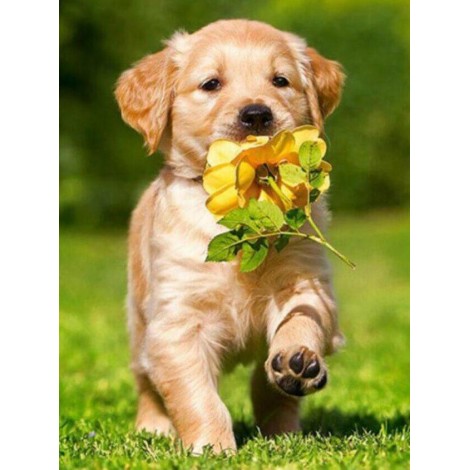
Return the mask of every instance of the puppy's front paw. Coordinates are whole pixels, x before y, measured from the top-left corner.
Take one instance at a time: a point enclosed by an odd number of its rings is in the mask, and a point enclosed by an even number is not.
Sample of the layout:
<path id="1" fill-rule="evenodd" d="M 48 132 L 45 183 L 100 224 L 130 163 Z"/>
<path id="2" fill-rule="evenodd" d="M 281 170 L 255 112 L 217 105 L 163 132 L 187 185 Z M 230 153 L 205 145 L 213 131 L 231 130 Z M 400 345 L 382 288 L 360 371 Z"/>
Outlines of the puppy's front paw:
<path id="1" fill-rule="evenodd" d="M 265 365 L 269 380 L 279 388 L 284 393 L 288 395 L 301 396 L 320 390 L 327 384 L 327 370 L 324 361 L 314 352 L 304 346 L 295 346 L 286 351 L 284 350 L 278 351 L 271 355 Z"/>

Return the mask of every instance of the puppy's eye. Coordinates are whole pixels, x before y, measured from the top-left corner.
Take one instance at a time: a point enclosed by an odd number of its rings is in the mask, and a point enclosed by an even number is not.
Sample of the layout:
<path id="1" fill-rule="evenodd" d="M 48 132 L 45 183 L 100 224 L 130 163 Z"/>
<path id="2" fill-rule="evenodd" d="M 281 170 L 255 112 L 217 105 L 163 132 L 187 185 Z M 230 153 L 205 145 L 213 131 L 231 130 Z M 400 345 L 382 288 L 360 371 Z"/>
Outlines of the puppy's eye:
<path id="1" fill-rule="evenodd" d="M 200 85 L 200 88 L 206 91 L 213 91 L 218 90 L 221 86 L 221 84 L 219 80 L 215 78 L 213 79 L 211 79 L 205 82 Z"/>
<path id="2" fill-rule="evenodd" d="M 275 76 L 272 81 L 273 85 L 277 87 L 285 87 L 289 86 L 289 82 L 285 77 L 281 76 Z"/>

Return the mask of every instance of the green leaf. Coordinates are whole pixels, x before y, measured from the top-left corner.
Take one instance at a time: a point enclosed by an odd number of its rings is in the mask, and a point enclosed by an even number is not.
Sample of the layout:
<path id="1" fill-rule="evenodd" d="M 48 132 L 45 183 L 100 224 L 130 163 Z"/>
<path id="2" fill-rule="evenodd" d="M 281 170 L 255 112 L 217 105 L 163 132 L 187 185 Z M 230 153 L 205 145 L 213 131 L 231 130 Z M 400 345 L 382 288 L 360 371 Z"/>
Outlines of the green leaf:
<path id="1" fill-rule="evenodd" d="M 323 185 L 325 178 L 328 174 L 320 171 L 313 171 L 315 172 L 310 173 L 309 182 L 311 186 L 312 189 L 316 189 Z"/>
<path id="2" fill-rule="evenodd" d="M 248 212 L 245 208 L 237 208 L 227 213 L 223 218 L 218 221 L 219 224 L 224 226 L 230 229 L 233 229 L 237 227 L 246 223 L 250 218 Z"/>
<path id="3" fill-rule="evenodd" d="M 244 242 L 242 246 L 242 255 L 240 265 L 240 272 L 251 272 L 263 263 L 268 253 L 269 246 L 268 242 L 266 238 L 261 238 L 255 241 Z"/>
<path id="4" fill-rule="evenodd" d="M 303 209 L 299 208 L 295 208 L 286 212 L 284 216 L 285 220 L 289 226 L 295 230 L 297 230 L 301 228 L 305 222 L 306 220 L 306 215 Z"/>
<path id="5" fill-rule="evenodd" d="M 311 204 L 312 203 L 315 202 L 317 198 L 318 198 L 321 193 L 318 189 L 314 189 L 310 192 L 309 196 L 309 200 Z"/>
<path id="6" fill-rule="evenodd" d="M 219 224 L 224 226 L 230 229 L 234 229 L 240 226 L 246 226 L 250 228 L 256 232 L 259 232 L 260 228 L 261 228 L 259 223 L 251 218 L 249 212 L 247 208 L 236 208 L 225 215 L 222 219 L 218 221 Z"/>
<path id="7" fill-rule="evenodd" d="M 283 214 L 280 208 L 274 204 L 270 202 L 266 201 L 258 201 L 252 198 L 249 202 L 248 208 L 249 214 L 252 219 L 257 221 L 261 224 L 264 229 L 269 230 L 279 230 L 284 224 L 284 219 Z"/>
<path id="8" fill-rule="evenodd" d="M 241 226 L 231 231 L 236 234 L 240 240 L 241 240 L 254 235 L 259 235 L 259 231 L 256 231 L 252 229 L 252 228 L 245 225 Z"/>
<path id="9" fill-rule="evenodd" d="M 317 142 L 310 141 L 306 141 L 300 146 L 299 153 L 299 161 L 301 166 L 305 171 L 310 172 L 318 167 L 321 162 L 322 158 L 322 151 L 320 147 Z"/>
<path id="10" fill-rule="evenodd" d="M 281 252 L 287 245 L 291 236 L 290 235 L 282 234 L 275 240 L 274 245 L 277 252 Z"/>
<path id="11" fill-rule="evenodd" d="M 296 165 L 289 163 L 281 164 L 278 168 L 283 182 L 287 184 L 292 186 L 296 186 L 307 181 L 307 175 L 304 170 L 300 167 Z"/>
<path id="12" fill-rule="evenodd" d="M 208 246 L 208 253 L 205 261 L 216 261 L 214 262 L 229 261 L 234 259 L 241 246 L 241 240 L 235 231 L 230 231 L 218 235 L 211 240 Z"/>

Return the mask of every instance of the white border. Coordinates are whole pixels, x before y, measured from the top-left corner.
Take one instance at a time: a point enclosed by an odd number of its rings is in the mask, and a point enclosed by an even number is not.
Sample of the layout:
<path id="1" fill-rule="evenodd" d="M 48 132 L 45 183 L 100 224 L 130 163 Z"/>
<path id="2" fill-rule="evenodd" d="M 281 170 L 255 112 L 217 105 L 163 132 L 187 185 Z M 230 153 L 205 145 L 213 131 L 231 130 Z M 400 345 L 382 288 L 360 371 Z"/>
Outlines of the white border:
<path id="1" fill-rule="evenodd" d="M 411 290 L 412 347 L 411 351 L 412 375 L 411 417 L 412 441 L 412 468 L 420 469 L 443 468 L 467 468 L 469 464 L 470 389 L 469 344 L 470 309 L 468 297 L 470 290 L 470 213 L 469 206 L 470 184 L 470 72 L 469 68 L 470 22 L 466 1 L 412 1 L 411 110 L 412 135 L 411 146 L 411 232 L 411 255 L 412 275 Z"/>
<path id="2" fill-rule="evenodd" d="M 1 416 L 0 439 L 2 451 L 1 460 L 3 468 L 56 468 L 58 464 L 58 125 L 58 3 L 23 1 L 4 3 L 1 8 L 0 21 L 0 46 L 2 69 L 0 76 L 1 161 L 0 191 L 1 303 L 0 353 L 1 361 Z"/>
<path id="3" fill-rule="evenodd" d="M 469 49 L 470 39 L 469 19 L 465 1 L 413 0 L 412 5 L 412 150 L 411 154 L 412 188 L 411 212 L 412 238 L 412 468 L 462 468 L 468 464 L 468 429 L 470 424 L 468 375 L 469 347 L 468 337 L 470 310 L 467 296 L 470 289 L 469 229 L 470 159 L 469 129 L 470 97 Z M 58 302 L 58 210 L 58 9 L 55 3 L 24 1 L 3 6 L 0 22 L 2 73 L 0 77 L 2 130 L 2 162 L 0 175 L 2 307 L 2 326 L 0 330 L 0 352 L 2 364 L 1 423 L 2 461 L 6 469 L 19 462 L 23 468 L 53 468 L 58 465 Z"/>

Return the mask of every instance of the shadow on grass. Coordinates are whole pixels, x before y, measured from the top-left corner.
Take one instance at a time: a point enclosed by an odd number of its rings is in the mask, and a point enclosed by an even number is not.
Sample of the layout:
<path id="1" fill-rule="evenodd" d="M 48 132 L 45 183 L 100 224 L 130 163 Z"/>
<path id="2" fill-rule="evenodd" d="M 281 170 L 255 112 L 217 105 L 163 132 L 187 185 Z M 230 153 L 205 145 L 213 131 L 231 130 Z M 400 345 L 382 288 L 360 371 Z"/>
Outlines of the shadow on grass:
<path id="1" fill-rule="evenodd" d="M 380 433 L 383 427 L 389 434 L 409 427 L 410 422 L 410 418 L 409 414 L 398 414 L 391 418 L 379 418 L 373 414 L 363 413 L 346 413 L 336 408 L 319 408 L 310 411 L 302 420 L 303 429 L 305 434 L 310 434 L 331 435 L 341 437 L 357 434 L 366 433 L 375 435 Z"/>
<path id="2" fill-rule="evenodd" d="M 318 408 L 309 412 L 302 420 L 303 435 L 315 434 L 313 435 L 344 437 L 352 435 L 360 435 L 364 434 L 377 435 L 384 429 L 388 435 L 389 434 L 409 428 L 410 422 L 410 414 L 398 414 L 391 418 L 379 418 L 373 414 L 363 413 L 346 413 L 336 408 Z M 259 431 L 254 425 L 241 421 L 234 422 L 234 430 L 238 446 L 241 447 L 249 441 L 259 435 Z"/>

